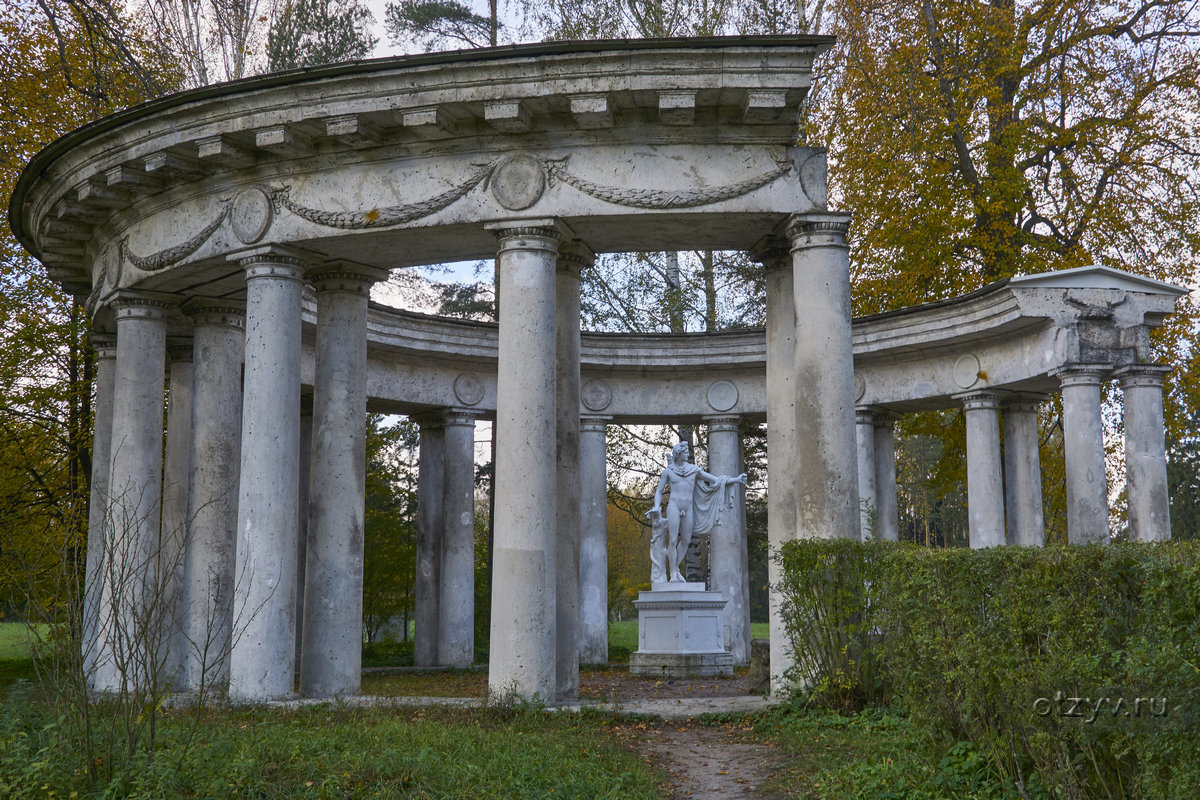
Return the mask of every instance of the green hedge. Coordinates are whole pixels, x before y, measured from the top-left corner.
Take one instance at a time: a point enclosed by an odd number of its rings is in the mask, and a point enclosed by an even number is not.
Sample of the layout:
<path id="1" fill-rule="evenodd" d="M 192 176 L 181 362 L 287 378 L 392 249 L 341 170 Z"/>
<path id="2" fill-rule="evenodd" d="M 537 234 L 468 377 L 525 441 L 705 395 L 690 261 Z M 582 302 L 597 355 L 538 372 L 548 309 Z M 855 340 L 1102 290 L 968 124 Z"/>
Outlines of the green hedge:
<path id="1" fill-rule="evenodd" d="M 915 723 L 928 726 L 944 748 L 958 741 L 972 741 L 1015 795 L 1078 798 L 1195 798 L 1200 777 L 1200 544 L 1189 542 L 1051 548 L 935 549 L 875 542 L 791 542 L 782 549 L 780 590 L 797 664 L 795 677 L 817 703 L 843 709 L 890 701 L 906 708 Z"/>

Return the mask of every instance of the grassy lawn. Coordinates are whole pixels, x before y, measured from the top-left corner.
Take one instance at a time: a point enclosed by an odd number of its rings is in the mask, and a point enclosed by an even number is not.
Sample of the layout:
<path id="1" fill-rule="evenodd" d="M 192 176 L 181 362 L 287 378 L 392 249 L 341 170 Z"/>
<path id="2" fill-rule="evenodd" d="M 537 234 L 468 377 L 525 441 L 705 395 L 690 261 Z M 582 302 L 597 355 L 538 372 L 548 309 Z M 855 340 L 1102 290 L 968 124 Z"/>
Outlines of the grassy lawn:
<path id="1" fill-rule="evenodd" d="M 29 632 L 26 624 L 22 622 L 0 622 L 0 661 L 8 661 L 29 659 L 30 649 Z"/>
<path id="2" fill-rule="evenodd" d="M 158 726 L 158 748 L 150 769 L 138 764 L 118 765 L 110 782 L 107 761 L 100 761 L 101 782 L 129 797 L 316 798 L 603 798 L 661 798 L 658 787 L 663 776 L 641 762 L 610 733 L 614 721 L 596 714 L 555 714 L 535 708 L 435 709 L 354 709 L 326 706 L 291 711 L 282 709 L 208 710 L 198 720 L 193 710 L 168 711 Z M 80 768 L 88 761 L 83 748 L 50 709 L 25 700 L 22 707 L 0 710 L 0 723 L 11 727 L 13 712 L 24 715 L 25 736 L 0 739 L 0 783 L 15 797 L 94 796 Z"/>
<path id="3" fill-rule="evenodd" d="M 788 755 L 767 788 L 782 797 L 816 800 L 998 800 L 1017 796 L 1004 790 L 990 772 L 988 759 L 969 743 L 958 743 L 937 758 L 929 754 L 937 751 L 924 731 L 911 725 L 906 717 L 876 707 L 848 716 L 825 710 L 806 709 L 796 704 L 782 705 L 755 716 L 748 739 L 778 746 Z"/>
<path id="4" fill-rule="evenodd" d="M 30 651 L 29 633 L 26 624 L 17 622 L 0 622 L 0 692 L 9 685 L 19 680 L 33 680 L 35 676 Z"/>

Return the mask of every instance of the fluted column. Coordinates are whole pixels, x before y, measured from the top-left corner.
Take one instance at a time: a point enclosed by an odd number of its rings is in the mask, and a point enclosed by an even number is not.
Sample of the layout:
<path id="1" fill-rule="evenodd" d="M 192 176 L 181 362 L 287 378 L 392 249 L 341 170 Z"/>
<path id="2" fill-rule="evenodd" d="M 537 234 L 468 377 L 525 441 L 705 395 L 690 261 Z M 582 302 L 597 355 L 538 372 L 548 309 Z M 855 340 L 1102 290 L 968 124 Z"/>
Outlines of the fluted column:
<path id="1" fill-rule="evenodd" d="M 1138 364 L 1121 369 L 1115 375 L 1120 380 L 1124 398 L 1125 457 L 1130 537 L 1134 541 L 1156 541 L 1171 539 L 1170 504 L 1168 487 L 1162 386 L 1164 376 L 1170 371 L 1169 367 L 1151 364 Z"/>
<path id="2" fill-rule="evenodd" d="M 788 228 L 793 264 L 795 323 L 796 471 L 797 535 L 806 538 L 858 538 L 860 530 L 854 406 L 854 387 L 848 252 L 846 237 L 849 215 L 817 212 L 793 216 Z"/>
<path id="3" fill-rule="evenodd" d="M 749 664 L 750 634 L 749 582 L 745 513 L 744 486 L 732 486 L 734 508 L 722 512 L 710 537 L 710 560 L 711 590 L 720 591 L 727 601 L 724 611 L 724 639 L 735 665 Z M 710 416 L 703 419 L 708 425 L 708 471 L 718 475 L 739 475 L 742 471 L 740 418 L 736 416 Z"/>
<path id="4" fill-rule="evenodd" d="M 1006 544 L 1003 478 L 999 415 L 999 398 L 995 392 L 983 390 L 957 395 L 964 408 L 966 431 L 969 541 L 971 547 L 978 549 Z"/>
<path id="5" fill-rule="evenodd" d="M 1109 536 L 1107 490 L 1101 402 L 1101 386 L 1110 369 L 1107 365 L 1073 365 L 1057 372 L 1062 388 L 1064 450 L 1066 471 L 1067 517 L 1068 542 L 1072 544 L 1107 543 Z"/>
<path id="6" fill-rule="evenodd" d="M 580 455 L 580 288 L 582 270 L 593 264 L 594 256 L 581 242 L 572 242 L 559 249 L 556 267 L 556 526 L 556 695 L 558 699 L 573 699 L 578 696 L 580 603 L 580 498 L 581 494 Z"/>
<path id="7" fill-rule="evenodd" d="M 101 640 L 107 644 L 95 663 L 94 688 L 101 692 L 148 685 L 154 671 L 160 670 L 167 627 L 155 607 L 159 590 L 156 562 L 159 543 L 163 438 L 162 424 L 166 346 L 166 315 L 170 304 L 151 297 L 124 293 L 111 303 L 116 315 L 117 341 L 110 450 L 111 456 L 104 555 L 101 569 L 103 586 L 99 622 Z"/>
<path id="8" fill-rule="evenodd" d="M 242 363 L 244 350 L 245 308 L 237 301 L 195 299 L 183 307 L 193 320 L 192 466 L 189 478 L 188 507 L 188 531 L 184 559 L 184 630 L 188 645 L 180 687 L 187 692 L 225 687 L 229 673 L 229 649 L 232 643 L 233 601 L 241 439 Z"/>
<path id="9" fill-rule="evenodd" d="M 556 697 L 556 443 L 552 432 L 556 430 L 556 260 L 563 233 L 555 221 L 489 224 L 499 241 L 500 322 L 498 339 L 497 438 L 495 480 L 494 575 L 501 576 L 493 585 L 490 642 L 489 690 L 497 695 L 514 691 L 518 697 L 551 700 Z"/>
<path id="10" fill-rule="evenodd" d="M 608 597 L 606 435 L 608 417 L 588 416 L 580 420 L 581 525 L 580 554 L 580 662 L 587 664 L 608 664 Z"/>
<path id="11" fill-rule="evenodd" d="M 359 694 L 361 682 L 363 559 L 364 540 L 367 308 L 371 284 L 386 277 L 386 271 L 341 261 L 324 264 L 309 275 L 317 294 L 313 428 L 310 461 L 308 545 L 306 551 L 305 592 L 300 689 L 304 696 L 325 697 Z"/>
<path id="12" fill-rule="evenodd" d="M 876 411 L 874 415 L 874 465 L 875 477 L 877 538 L 887 541 L 899 541 L 898 507 L 895 450 L 895 424 L 897 416 L 887 412 Z"/>
<path id="13" fill-rule="evenodd" d="M 771 690 L 773 694 L 789 689 L 782 675 L 793 663 L 780 603 L 781 599 L 775 589 L 782 577 L 775 556 L 784 543 L 797 538 L 796 513 L 796 402 L 793 371 L 795 360 L 794 338 L 796 331 L 792 258 L 788 241 L 782 237 L 768 237 L 757 244 L 751 256 L 763 264 L 766 288 L 767 466 L 768 584 Z"/>
<path id="14" fill-rule="evenodd" d="M 441 580 L 441 560 L 443 517 L 445 452 L 444 430 L 441 415 L 430 414 L 415 417 L 420 429 L 418 465 L 417 530 L 417 544 L 414 595 L 414 664 L 419 667 L 437 665 L 439 648 Z"/>
<path id="15" fill-rule="evenodd" d="M 863 406 L 855 409 L 857 454 L 860 536 L 863 541 L 876 537 L 878 533 L 878 500 L 876 482 L 875 417 L 873 409 Z"/>
<path id="16" fill-rule="evenodd" d="M 1044 519 L 1039 449 L 1039 434 L 1037 416 L 1040 398 L 1022 397 L 1005 402 L 1003 408 L 1004 448 L 1004 480 L 1008 545 L 1042 546 L 1044 542 Z"/>
<path id="17" fill-rule="evenodd" d="M 101 646 L 101 601 L 105 555 L 105 535 L 106 513 L 109 496 L 116 348 L 115 338 L 94 332 L 90 341 L 95 351 L 95 376 L 94 421 L 87 552 L 86 556 L 81 641 L 81 656 L 85 675 L 90 683 L 94 677 Z"/>
<path id="18" fill-rule="evenodd" d="M 171 342 L 168 346 L 169 375 L 159 561 L 164 596 L 163 605 L 170 615 L 169 640 L 165 654 L 166 662 L 163 676 L 172 687 L 179 687 L 183 678 L 183 669 L 190 647 L 185 629 L 185 569 L 189 483 L 192 463 L 193 411 L 193 346 L 191 340 Z"/>
<path id="19" fill-rule="evenodd" d="M 296 255 L 280 248 L 262 247 L 235 257 L 246 274 L 245 370 L 234 599 L 234 627 L 237 632 L 231 648 L 229 694 L 234 701 L 260 701 L 292 696 L 295 667 L 296 558 L 298 533 L 301 301 L 304 265 Z"/>
<path id="20" fill-rule="evenodd" d="M 438 662 L 441 666 L 464 668 L 472 665 L 474 656 L 474 437 L 475 414 L 460 410 L 448 410 L 443 415 L 443 438 L 444 446 L 442 520 L 438 652 Z"/>

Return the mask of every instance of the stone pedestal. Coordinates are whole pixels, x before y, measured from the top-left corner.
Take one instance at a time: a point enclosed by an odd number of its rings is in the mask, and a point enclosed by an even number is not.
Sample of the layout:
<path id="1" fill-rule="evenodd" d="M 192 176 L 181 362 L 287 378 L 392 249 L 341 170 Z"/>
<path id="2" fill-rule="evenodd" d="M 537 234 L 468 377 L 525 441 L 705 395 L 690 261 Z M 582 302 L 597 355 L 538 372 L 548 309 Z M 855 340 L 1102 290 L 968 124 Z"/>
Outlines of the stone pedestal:
<path id="1" fill-rule="evenodd" d="M 733 669 L 733 658 L 725 649 L 723 638 L 723 618 L 726 601 L 720 592 L 705 590 L 703 583 L 657 584 L 650 592 L 642 591 L 635 603 L 639 617 L 639 648 L 630 658 L 630 674 L 652 677 L 680 678 L 730 676 Z"/>

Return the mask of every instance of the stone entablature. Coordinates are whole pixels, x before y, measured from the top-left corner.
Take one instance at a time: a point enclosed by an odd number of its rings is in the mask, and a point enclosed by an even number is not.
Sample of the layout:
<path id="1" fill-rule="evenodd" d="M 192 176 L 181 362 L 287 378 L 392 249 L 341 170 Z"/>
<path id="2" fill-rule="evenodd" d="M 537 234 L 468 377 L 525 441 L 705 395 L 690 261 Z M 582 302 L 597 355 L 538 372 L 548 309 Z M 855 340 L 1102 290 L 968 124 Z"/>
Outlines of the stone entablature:
<path id="1" fill-rule="evenodd" d="M 1100 266 L 1003 280 L 969 295 L 855 320 L 853 327 L 855 370 L 863 392 L 857 403 L 900 411 L 957 406 L 955 396 L 969 390 L 987 389 L 1048 394 L 1059 390 L 1055 371 L 1068 364 L 1099 361 L 1117 368 L 1152 360 L 1145 332 L 1158 324 L 1187 290 Z M 582 384 L 608 396 L 603 407 L 589 408 L 586 391 L 580 413 L 605 413 L 616 423 L 693 420 L 722 411 L 760 420 L 766 415 L 765 340 L 761 329 L 712 333 L 641 335 L 584 332 L 581 347 Z M 496 325 L 402 312 L 376 305 L 369 315 L 370 368 L 367 391 L 374 405 L 398 411 L 463 404 L 454 394 L 454 381 L 463 373 L 477 374 L 484 394 L 471 406 L 490 416 L 495 404 Z M 708 392 L 718 380 L 729 380 L 736 388 L 736 402 L 730 409 L 713 409 Z M 315 324 L 315 307 L 306 304 L 305 327 Z M 304 367 L 305 382 L 310 383 L 311 367 Z M 661 378 L 671 375 L 669 387 Z"/>
<path id="2" fill-rule="evenodd" d="M 797 106 L 809 87 L 812 58 L 832 44 L 828 37 L 757 37 L 752 41 L 737 38 L 542 44 L 361 62 L 262 76 L 173 95 L 100 120 L 60 139 L 35 157 L 15 191 L 9 217 L 20 240 L 65 284 L 95 304 L 119 286 L 224 296 L 242 289 L 223 262 L 228 253 L 262 242 L 309 246 L 326 258 L 349 258 L 385 268 L 492 256 L 495 242 L 480 221 L 553 215 L 597 251 L 686 248 L 745 248 L 792 213 L 825 206 L 824 152 L 793 147 Z"/>

